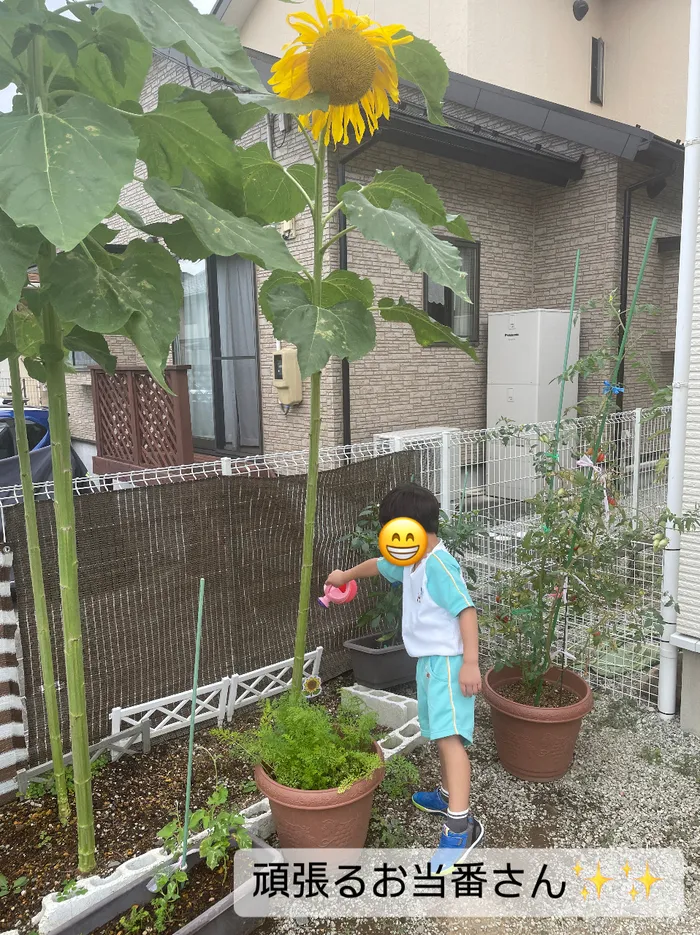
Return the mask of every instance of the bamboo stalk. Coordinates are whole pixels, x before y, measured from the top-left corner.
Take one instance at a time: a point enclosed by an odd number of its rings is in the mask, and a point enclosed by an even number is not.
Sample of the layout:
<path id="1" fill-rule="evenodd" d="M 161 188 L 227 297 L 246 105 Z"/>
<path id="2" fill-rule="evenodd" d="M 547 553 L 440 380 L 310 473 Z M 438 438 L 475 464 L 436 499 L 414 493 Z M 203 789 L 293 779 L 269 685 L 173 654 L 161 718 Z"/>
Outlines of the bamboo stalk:
<path id="1" fill-rule="evenodd" d="M 195 653 L 189 737 L 185 808 L 183 832 L 182 852 L 179 863 L 181 869 L 187 869 L 187 849 L 190 819 L 190 808 L 192 779 L 196 705 L 202 629 L 205 579 L 200 578 L 198 612 L 196 630 Z"/>
<path id="2" fill-rule="evenodd" d="M 70 816 L 59 714 L 58 708 L 52 649 L 44 582 L 30 459 L 18 354 L 8 357 L 20 475 L 23 494 L 24 517 L 39 651 L 45 707 L 48 727 L 59 818 L 62 823 L 66 824 Z M 15 338 L 14 313 L 11 313 L 6 326 L 6 335 L 9 343 L 14 344 Z"/>
<path id="3" fill-rule="evenodd" d="M 311 374 L 309 460 L 306 491 L 301 575 L 291 692 L 292 699 L 298 700 L 301 696 L 313 566 L 314 538 L 318 482 L 321 417 L 321 372 Z M 313 215 L 314 225 L 314 257 L 313 300 L 316 305 L 321 305 L 323 270 L 323 238 L 324 230 L 323 207 L 323 185 L 325 177 L 325 145 L 321 142 L 315 157 L 316 169 L 315 194 Z"/>
<path id="4" fill-rule="evenodd" d="M 49 305 L 43 311 L 44 343 L 42 350 L 47 377 L 54 486 L 54 501 L 65 658 L 78 837 L 78 868 L 80 872 L 90 872 L 95 866 L 95 848 L 94 821 L 91 794 L 91 780 L 81 624 L 78 585 L 78 567 L 68 414 L 61 324 L 54 310 Z M 46 280 L 40 261 L 40 280 Z"/>

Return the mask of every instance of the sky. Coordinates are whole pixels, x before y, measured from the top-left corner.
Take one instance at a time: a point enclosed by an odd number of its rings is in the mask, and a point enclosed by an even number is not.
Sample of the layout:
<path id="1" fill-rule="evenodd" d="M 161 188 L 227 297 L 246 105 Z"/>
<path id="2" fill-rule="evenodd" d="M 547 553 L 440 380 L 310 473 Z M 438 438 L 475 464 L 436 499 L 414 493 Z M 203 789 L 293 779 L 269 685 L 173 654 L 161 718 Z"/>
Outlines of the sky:
<path id="1" fill-rule="evenodd" d="M 0 91 L 0 111 L 10 111 L 14 94 L 14 86 L 11 86 Z M 209 13 L 214 5 L 214 0 L 189 0 L 201 13 Z M 65 5 L 65 0 L 46 0 L 46 5 L 48 9 L 54 9 Z"/>

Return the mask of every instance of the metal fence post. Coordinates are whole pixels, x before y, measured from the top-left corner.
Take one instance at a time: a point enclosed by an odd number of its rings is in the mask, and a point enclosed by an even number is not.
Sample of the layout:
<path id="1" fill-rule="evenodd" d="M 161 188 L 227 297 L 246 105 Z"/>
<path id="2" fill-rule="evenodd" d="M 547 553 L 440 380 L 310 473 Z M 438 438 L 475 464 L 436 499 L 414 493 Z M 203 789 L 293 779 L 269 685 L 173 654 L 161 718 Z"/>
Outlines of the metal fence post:
<path id="1" fill-rule="evenodd" d="M 441 509 L 449 516 L 452 511 L 452 483 L 454 451 L 454 432 L 445 431 L 441 433 L 441 463 L 440 486 L 440 501 Z"/>
<path id="2" fill-rule="evenodd" d="M 640 478 L 641 452 L 641 443 L 642 409 L 638 407 L 635 411 L 634 436 L 633 459 L 632 501 L 632 512 L 636 522 L 639 516 L 639 500 Z"/>
<path id="3" fill-rule="evenodd" d="M 233 476 L 232 465 L 232 457 L 224 457 L 221 459 L 222 469 L 222 476 Z"/>

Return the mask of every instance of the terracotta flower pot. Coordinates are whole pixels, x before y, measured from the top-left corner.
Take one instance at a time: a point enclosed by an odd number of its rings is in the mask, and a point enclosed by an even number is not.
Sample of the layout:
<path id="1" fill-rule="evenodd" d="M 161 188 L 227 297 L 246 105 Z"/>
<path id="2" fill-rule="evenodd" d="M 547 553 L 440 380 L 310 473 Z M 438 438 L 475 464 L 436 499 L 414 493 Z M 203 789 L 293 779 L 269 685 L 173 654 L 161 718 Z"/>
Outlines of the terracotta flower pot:
<path id="1" fill-rule="evenodd" d="M 577 695 L 579 699 L 575 704 L 557 708 L 537 707 L 518 703 L 499 694 L 498 689 L 520 680 L 522 674 L 518 668 L 505 668 L 497 672 L 493 668 L 487 672 L 483 684 L 483 696 L 492 709 L 492 719 L 499 760 L 506 770 L 518 778 L 533 781 L 551 781 L 562 777 L 571 765 L 582 719 L 593 708 L 593 696 L 589 685 L 579 676 L 570 670 L 564 670 L 563 685 Z M 561 670 L 553 667 L 545 675 L 546 682 L 559 683 Z"/>
<path id="2" fill-rule="evenodd" d="M 262 766 L 255 767 L 255 779 L 259 789 L 268 798 L 276 826 L 279 844 L 283 848 L 363 848 L 367 836 L 374 792 L 384 778 L 385 767 L 378 768 L 370 778 L 355 783 L 346 791 L 339 793 L 337 788 L 318 791 L 293 789 L 277 782 L 270 777 Z M 383 758 L 381 748 L 375 743 L 375 751 Z"/>

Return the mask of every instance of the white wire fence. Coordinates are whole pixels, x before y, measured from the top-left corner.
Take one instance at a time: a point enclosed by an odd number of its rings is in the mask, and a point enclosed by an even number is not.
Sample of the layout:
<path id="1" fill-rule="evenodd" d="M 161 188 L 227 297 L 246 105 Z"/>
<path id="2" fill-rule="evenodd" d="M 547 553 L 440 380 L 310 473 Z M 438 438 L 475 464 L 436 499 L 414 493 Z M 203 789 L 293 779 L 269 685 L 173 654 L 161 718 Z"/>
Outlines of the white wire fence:
<path id="1" fill-rule="evenodd" d="M 443 427 L 376 435 L 373 441 L 320 450 L 320 469 L 329 470 L 406 449 L 418 452 L 419 472 L 412 479 L 434 491 L 446 513 L 472 513 L 478 526 L 476 545 L 464 557 L 464 564 L 476 570 L 475 599 L 482 608 L 495 606 L 495 572 L 516 568 L 518 547 L 533 519 L 531 500 L 545 482 L 537 469 L 537 457 L 550 449 L 555 424 L 466 431 Z M 650 611 L 648 617 L 629 619 L 621 612 L 611 644 L 593 650 L 589 640 L 596 621 L 568 613 L 566 631 L 559 634 L 559 647 L 592 684 L 647 705 L 655 702 L 658 676 L 659 640 L 654 614 L 661 606 L 661 556 L 655 554 L 650 541 L 640 541 L 622 557 L 618 571 Z M 606 464 L 618 501 L 646 529 L 666 503 L 666 461 L 669 443 L 670 409 L 622 411 L 609 417 L 602 443 Z M 75 495 L 100 494 L 146 486 L 191 482 L 218 476 L 257 478 L 306 474 L 308 467 L 308 451 L 293 451 L 107 475 L 93 475 L 74 481 Z M 578 457 L 592 449 L 595 427 L 593 420 L 579 419 L 562 423 L 558 455 L 562 466 L 574 466 Z M 21 501 L 20 487 L 0 487 L 0 505 L 6 507 Z M 52 498 L 52 481 L 35 485 L 35 497 Z M 486 660 L 494 648 L 487 634 L 481 640 Z"/>

